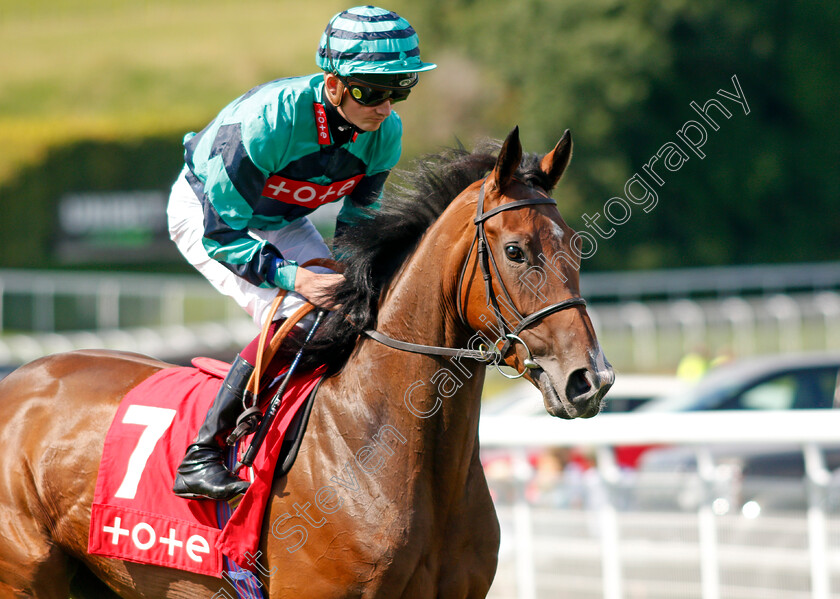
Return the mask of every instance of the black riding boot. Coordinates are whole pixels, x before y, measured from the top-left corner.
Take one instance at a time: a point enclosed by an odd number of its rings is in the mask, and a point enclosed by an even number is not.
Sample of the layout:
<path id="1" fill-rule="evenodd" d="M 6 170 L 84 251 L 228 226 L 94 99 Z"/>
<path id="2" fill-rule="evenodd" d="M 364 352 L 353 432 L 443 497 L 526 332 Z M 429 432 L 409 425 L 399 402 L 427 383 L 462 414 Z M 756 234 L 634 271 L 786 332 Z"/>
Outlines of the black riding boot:
<path id="1" fill-rule="evenodd" d="M 224 466 L 223 449 L 226 433 L 235 427 L 237 418 L 244 409 L 243 402 L 244 389 L 254 369 L 246 360 L 237 355 L 193 443 L 188 447 L 185 457 L 178 468 L 172 492 L 181 497 L 192 498 L 208 498 L 218 500 L 227 500 L 246 491 L 251 483 L 239 479 Z"/>

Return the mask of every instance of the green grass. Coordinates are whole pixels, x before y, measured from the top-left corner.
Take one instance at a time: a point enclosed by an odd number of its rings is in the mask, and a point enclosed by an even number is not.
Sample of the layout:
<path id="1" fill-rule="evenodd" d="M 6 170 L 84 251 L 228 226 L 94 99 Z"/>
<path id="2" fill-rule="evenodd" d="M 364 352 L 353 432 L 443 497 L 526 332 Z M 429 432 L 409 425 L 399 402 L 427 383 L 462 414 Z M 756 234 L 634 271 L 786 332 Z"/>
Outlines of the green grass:
<path id="1" fill-rule="evenodd" d="M 0 101 L 0 183 L 23 164 L 38 159 L 50 146 L 81 138 L 117 139 L 162 132 L 183 131 L 205 124 L 224 104 L 254 85 L 273 78 L 315 72 L 314 56 L 319 37 L 331 15 L 345 7 L 343 2 L 325 0 L 316 4 L 286 0 L 237 2 L 221 0 L 147 0 L 143 2 L 40 0 L 0 0 Z"/>
<path id="2" fill-rule="evenodd" d="M 322 0 L 316 3 L 287 0 L 252 0 L 246 3 L 227 0 L 147 0 L 140 2 L 109 0 L 0 0 L 0 135 L 0 186 L 25 165 L 37 163 L 50 148 L 82 139 L 117 140 L 164 134 L 176 136 L 203 127 L 224 105 L 253 86 L 275 78 L 317 72 L 314 58 L 319 38 L 330 17 L 351 4 L 334 0 Z M 424 59 L 440 63 L 440 69 L 425 76 L 410 100 L 398 107 L 405 126 L 404 157 L 409 158 L 454 143 L 456 136 L 469 145 L 480 135 L 506 133 L 487 131 L 478 121 L 475 110 L 486 93 L 493 93 L 492 78 L 482 77 L 475 65 L 460 57 L 444 55 L 429 43 L 423 45 Z M 410 18 L 416 10 L 403 0 L 390 7 Z"/>

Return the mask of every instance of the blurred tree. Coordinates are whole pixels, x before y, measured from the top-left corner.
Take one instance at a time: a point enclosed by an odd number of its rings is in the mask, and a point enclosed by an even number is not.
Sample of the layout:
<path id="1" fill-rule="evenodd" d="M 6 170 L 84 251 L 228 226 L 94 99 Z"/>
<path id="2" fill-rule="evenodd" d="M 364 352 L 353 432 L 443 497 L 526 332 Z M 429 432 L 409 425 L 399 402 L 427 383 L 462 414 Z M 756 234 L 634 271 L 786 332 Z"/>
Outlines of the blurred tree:
<path id="1" fill-rule="evenodd" d="M 563 213 L 573 226 L 584 229 L 580 214 L 602 210 L 604 201 L 623 193 L 624 185 L 687 120 L 699 118 L 689 105 L 692 100 L 702 105 L 720 89 L 733 90 L 731 76 L 737 75 L 750 108 L 749 116 L 735 103 L 726 103 L 734 115 L 715 132 L 709 128 L 704 160 L 695 157 L 657 189 L 660 203 L 648 214 L 636 208 L 631 219 L 611 239 L 602 241 L 586 268 L 626 268 L 837 259 L 840 236 L 836 199 L 840 190 L 837 107 L 840 72 L 840 11 L 831 0 L 688 1 L 544 0 L 429 0 L 403 7 L 434 52 L 455 48 L 474 63 L 493 94 L 482 95 L 474 109 L 500 138 L 515 124 L 521 125 L 526 148 L 548 150 L 568 126 L 576 138 L 575 158 L 567 180 L 556 193 Z"/>
<path id="2" fill-rule="evenodd" d="M 731 77 L 736 74 L 750 107 L 749 116 L 729 101 L 734 116 L 709 133 L 703 161 L 694 156 L 658 189 L 658 205 L 648 214 L 637 208 L 586 264 L 588 270 L 839 259 L 840 235 L 837 200 L 840 195 L 840 120 L 835 116 L 840 100 L 840 9 L 835 0 L 709 0 L 705 2 L 634 0 L 393 0 L 386 6 L 406 16 L 420 33 L 424 58 L 440 64 L 398 109 L 405 123 L 404 168 L 412 157 L 461 138 L 469 147 L 477 136 L 502 137 L 519 124 L 527 151 L 548 151 L 568 127 L 576 142 L 574 163 L 555 194 L 563 214 L 574 228 L 586 229 L 582 214 L 603 211 L 604 202 L 623 193 L 626 180 L 641 169 L 687 120 L 699 118 L 688 103 L 703 104 L 720 89 L 732 90 Z M 65 192 L 94 190 L 167 189 L 180 163 L 182 133 L 202 127 L 222 104 L 251 85 L 272 77 L 313 70 L 314 43 L 332 9 L 314 12 L 291 2 L 259 2 L 245 13 L 223 0 L 211 2 L 201 26 L 214 34 L 184 38 L 182 23 L 195 23 L 189 2 L 100 7 L 102 0 L 92 0 L 85 12 L 65 1 L 56 14 L 78 15 L 55 30 L 39 24 L 52 21 L 56 4 L 40 0 L 21 9 L 46 19 L 1 26 L 8 46 L 27 50 L 7 68 L 10 82 L 0 102 L 5 118 L 0 120 L 0 214 L 7 222 L 32 224 L 11 231 L 0 254 L 3 266 L 49 266 L 54 257 L 55 205 Z M 296 52 L 277 54 L 276 45 L 254 42 L 249 23 L 294 9 L 300 31 L 282 43 Z M 104 38 L 88 35 L 91 28 L 111 33 Z M 226 38 L 231 31 L 247 32 L 238 37 Z M 64 51 L 80 45 L 80 55 Z"/>

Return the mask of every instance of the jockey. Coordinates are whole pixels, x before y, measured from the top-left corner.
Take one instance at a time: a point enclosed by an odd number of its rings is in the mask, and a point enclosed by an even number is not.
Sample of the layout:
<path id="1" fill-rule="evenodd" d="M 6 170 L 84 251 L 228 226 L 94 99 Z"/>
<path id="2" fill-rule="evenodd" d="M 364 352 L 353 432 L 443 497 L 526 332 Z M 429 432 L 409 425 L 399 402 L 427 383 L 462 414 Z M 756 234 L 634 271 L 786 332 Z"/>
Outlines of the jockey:
<path id="1" fill-rule="evenodd" d="M 344 277 L 319 267 L 303 268 L 298 265 L 316 258 L 328 258 L 331 252 L 306 216 L 321 205 L 344 200 L 336 222 L 336 235 L 359 219 L 363 208 L 376 208 L 387 176 L 400 157 L 402 125 L 391 104 L 406 99 L 421 73 L 437 66 L 420 60 L 417 35 L 408 22 L 392 12 L 367 5 L 349 9 L 332 17 L 322 37 L 315 60 L 324 73 L 274 80 L 250 90 L 223 109 L 201 132 L 185 135 L 185 167 L 173 186 L 167 210 L 171 237 L 186 258 L 222 293 L 232 297 L 262 326 L 278 288 L 289 291 L 274 318 L 280 321 L 292 315 L 305 299 L 322 308 L 331 309 L 330 293 Z M 223 441 L 243 410 L 243 391 L 254 369 L 259 336 L 236 357 L 200 429 L 178 469 L 173 490 L 177 496 L 228 499 L 245 491 L 249 485 L 224 468 L 222 453 Z"/>

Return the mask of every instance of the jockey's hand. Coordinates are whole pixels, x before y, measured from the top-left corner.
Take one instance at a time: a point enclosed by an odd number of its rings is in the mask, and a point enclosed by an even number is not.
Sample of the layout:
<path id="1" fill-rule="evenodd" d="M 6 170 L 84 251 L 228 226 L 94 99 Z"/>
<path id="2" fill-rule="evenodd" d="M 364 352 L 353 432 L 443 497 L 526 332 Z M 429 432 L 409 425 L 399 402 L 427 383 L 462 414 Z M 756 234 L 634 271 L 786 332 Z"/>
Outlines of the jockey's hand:
<path id="1" fill-rule="evenodd" d="M 333 296 L 336 287 L 344 281 L 344 276 L 340 274 L 330 273 L 316 273 L 300 266 L 296 271 L 295 284 L 295 291 L 304 297 L 311 303 L 320 308 L 331 310 L 338 308 L 339 304 L 334 301 Z"/>

